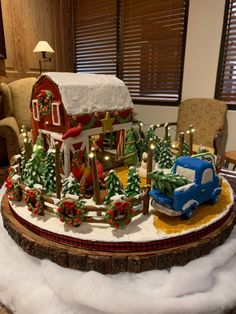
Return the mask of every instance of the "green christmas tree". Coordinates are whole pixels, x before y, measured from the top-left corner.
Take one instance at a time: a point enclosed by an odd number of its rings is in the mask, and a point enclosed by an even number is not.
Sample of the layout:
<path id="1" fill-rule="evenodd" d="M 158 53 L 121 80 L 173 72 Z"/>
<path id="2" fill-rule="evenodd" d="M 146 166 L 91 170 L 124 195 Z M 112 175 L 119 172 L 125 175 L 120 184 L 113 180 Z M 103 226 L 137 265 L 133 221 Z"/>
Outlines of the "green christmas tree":
<path id="1" fill-rule="evenodd" d="M 184 156 L 189 155 L 189 146 L 185 141 L 183 144 L 183 150 L 182 155 Z"/>
<path id="2" fill-rule="evenodd" d="M 168 168 L 168 169 L 172 167 L 173 165 L 173 155 L 171 151 L 171 143 L 168 141 L 163 141 L 163 143 L 159 152 L 159 157 L 158 166 L 161 168 Z"/>
<path id="3" fill-rule="evenodd" d="M 135 167 L 130 167 L 129 170 L 128 175 L 128 179 L 127 186 L 125 190 L 125 192 L 128 197 L 133 196 L 134 196 L 141 193 L 140 180 L 139 176 L 138 175 L 137 171 Z"/>
<path id="4" fill-rule="evenodd" d="M 136 147 L 135 138 L 132 129 L 129 129 L 126 136 L 126 140 L 124 148 L 124 164 L 128 166 L 136 164 L 138 161 L 138 156 Z"/>
<path id="5" fill-rule="evenodd" d="M 110 198 L 115 195 L 117 194 L 120 195 L 124 194 L 124 192 L 122 184 L 115 171 L 114 170 L 110 170 L 109 174 L 105 179 L 106 186 L 107 190 L 107 194 L 105 198 L 105 204 L 109 205 L 110 203 Z"/>
<path id="6" fill-rule="evenodd" d="M 145 141 L 147 145 L 149 141 L 152 140 L 154 144 L 155 142 L 155 145 L 157 141 L 157 137 L 154 130 L 153 126 L 150 126 L 147 131 L 145 135 Z"/>
<path id="7" fill-rule="evenodd" d="M 166 196 L 172 197 L 174 190 L 177 188 L 187 184 L 190 182 L 188 179 L 181 175 L 170 173 L 165 174 L 163 171 L 155 171 L 149 174 L 149 175 L 152 179 L 154 181 L 154 185 L 162 192 L 166 194 L 168 195 Z"/>
<path id="8" fill-rule="evenodd" d="M 80 192 L 80 185 L 78 181 L 76 179 L 72 173 L 70 173 L 69 177 L 65 178 L 62 182 L 62 196 L 65 197 L 67 193 L 68 194 L 77 195 L 79 196 Z"/>
<path id="9" fill-rule="evenodd" d="M 23 146 L 21 150 L 21 172 L 22 176 L 21 174 L 21 178 L 24 182 L 25 172 L 25 168 L 27 160 L 26 161 L 26 156 L 25 147 Z"/>
<path id="10" fill-rule="evenodd" d="M 36 184 L 44 185 L 43 175 L 44 163 L 45 156 L 44 141 L 42 134 L 39 134 L 37 138 L 36 144 L 35 144 L 33 149 L 33 153 L 31 157 L 27 162 L 25 166 L 25 168 L 23 172 L 24 182 L 27 186 L 32 187 Z"/>
<path id="11" fill-rule="evenodd" d="M 143 152 L 147 151 L 147 145 L 144 140 L 145 139 L 141 137 L 140 133 L 136 130 L 132 128 L 133 133 L 135 141 L 136 148 L 139 161 L 142 159 Z"/>
<path id="12" fill-rule="evenodd" d="M 45 191 L 48 193 L 52 193 L 56 192 L 56 182 L 55 163 L 55 150 L 50 148 L 49 148 L 46 155 L 45 166 L 43 170 L 44 186 Z"/>
<path id="13" fill-rule="evenodd" d="M 25 172 L 24 172 L 27 160 L 26 152 L 25 147 L 25 145 L 27 145 L 29 150 L 29 154 L 32 155 L 32 142 L 30 138 L 28 137 L 27 130 L 25 126 L 22 126 L 21 132 L 23 135 L 23 139 L 24 143 L 21 150 L 21 179 L 24 180 Z"/>
<path id="14" fill-rule="evenodd" d="M 162 145 L 163 147 L 164 140 L 160 139 L 161 140 L 157 141 L 156 146 L 155 148 L 153 157 L 155 162 L 158 163 L 160 158 L 160 154 L 162 150 Z"/>

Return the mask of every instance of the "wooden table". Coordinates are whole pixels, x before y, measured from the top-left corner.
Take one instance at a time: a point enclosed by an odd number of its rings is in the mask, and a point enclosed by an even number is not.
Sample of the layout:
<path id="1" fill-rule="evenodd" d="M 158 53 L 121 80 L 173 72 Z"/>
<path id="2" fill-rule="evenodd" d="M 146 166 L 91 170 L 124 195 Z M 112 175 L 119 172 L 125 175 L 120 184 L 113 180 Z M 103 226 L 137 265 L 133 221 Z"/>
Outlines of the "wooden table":
<path id="1" fill-rule="evenodd" d="M 234 166 L 233 165 L 233 170 L 235 170 L 236 166 L 236 151 L 229 151 L 225 153 L 225 158 L 224 156 L 225 162 L 225 166 L 228 168 L 229 163 L 233 164 Z"/>

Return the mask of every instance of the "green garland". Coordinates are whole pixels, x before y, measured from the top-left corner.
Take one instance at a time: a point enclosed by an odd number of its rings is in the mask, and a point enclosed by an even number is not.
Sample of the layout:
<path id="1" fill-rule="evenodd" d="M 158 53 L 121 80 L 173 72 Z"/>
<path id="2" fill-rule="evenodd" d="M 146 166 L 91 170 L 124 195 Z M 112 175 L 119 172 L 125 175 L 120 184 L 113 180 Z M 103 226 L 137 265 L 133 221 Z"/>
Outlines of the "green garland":
<path id="1" fill-rule="evenodd" d="M 79 226 L 80 224 L 84 219 L 87 214 L 87 210 L 83 207 L 85 202 L 80 200 L 74 200 L 69 198 L 65 198 L 59 202 L 57 210 L 57 214 L 62 222 L 66 223 L 66 224 L 75 226 Z"/>
<path id="2" fill-rule="evenodd" d="M 44 206 L 43 202 L 41 198 L 41 193 L 38 189 L 34 188 L 33 189 L 29 189 L 25 190 L 24 201 L 28 208 L 28 210 L 32 212 L 35 216 L 40 215 L 44 215 Z"/>
<path id="3" fill-rule="evenodd" d="M 37 95 L 38 103 L 39 110 L 42 115 L 47 115 L 51 113 L 52 107 L 52 103 L 54 99 L 54 96 L 51 91 L 46 89 L 47 90 L 41 90 L 39 95 Z"/>
<path id="4" fill-rule="evenodd" d="M 124 229 L 131 221 L 134 213 L 134 209 L 132 208 L 130 203 L 126 201 L 115 201 L 107 211 L 105 216 L 105 220 L 109 223 L 111 227 L 113 227 L 117 229 Z"/>

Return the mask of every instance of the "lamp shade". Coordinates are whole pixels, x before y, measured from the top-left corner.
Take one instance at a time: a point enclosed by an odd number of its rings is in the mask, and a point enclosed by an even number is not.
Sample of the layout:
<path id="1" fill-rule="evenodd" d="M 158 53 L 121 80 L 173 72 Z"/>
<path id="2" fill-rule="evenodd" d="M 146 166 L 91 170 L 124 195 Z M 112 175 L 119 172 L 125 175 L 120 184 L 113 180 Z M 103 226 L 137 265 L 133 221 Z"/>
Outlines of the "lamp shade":
<path id="1" fill-rule="evenodd" d="M 54 51 L 50 45 L 49 45 L 47 41 L 39 41 L 35 47 L 33 51 L 34 52 L 45 52 L 54 53 Z"/>

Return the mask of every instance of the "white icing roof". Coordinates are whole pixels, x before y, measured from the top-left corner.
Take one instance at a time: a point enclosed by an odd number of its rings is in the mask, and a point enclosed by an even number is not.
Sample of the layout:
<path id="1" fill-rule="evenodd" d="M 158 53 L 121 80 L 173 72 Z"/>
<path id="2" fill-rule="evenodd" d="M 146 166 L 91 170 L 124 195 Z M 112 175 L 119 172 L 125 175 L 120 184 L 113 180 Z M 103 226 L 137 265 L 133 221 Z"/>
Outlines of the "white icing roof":
<path id="1" fill-rule="evenodd" d="M 43 76 L 46 76 L 58 85 L 64 106 L 68 114 L 75 114 L 90 113 L 98 111 L 101 112 L 111 110 L 120 110 L 134 107 L 128 90 L 123 81 L 112 75 L 94 74 L 58 72 L 45 72 L 47 73 L 42 73 L 39 79 Z"/>

